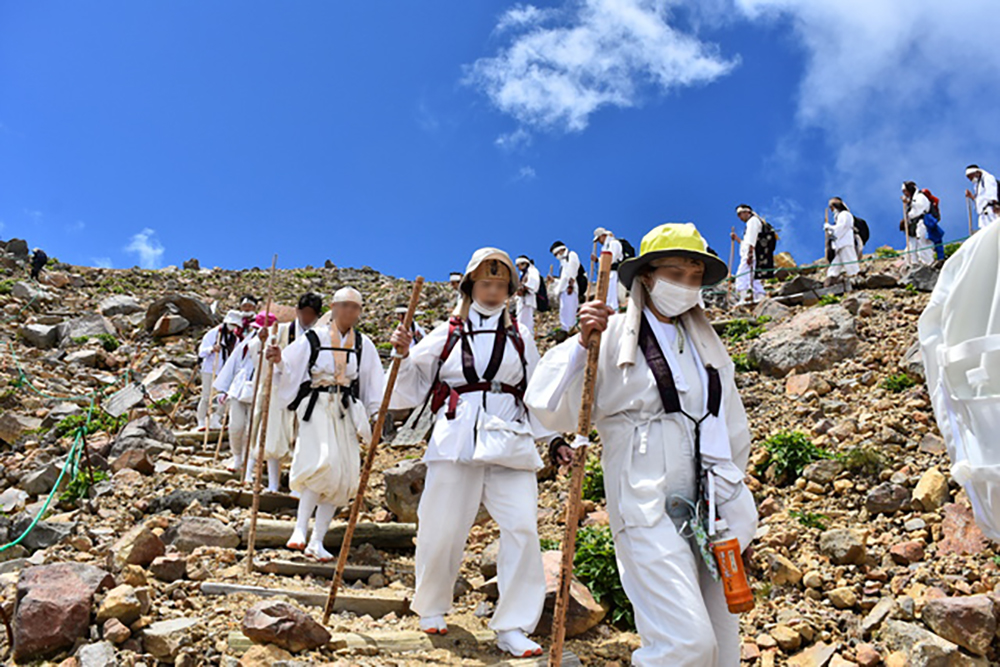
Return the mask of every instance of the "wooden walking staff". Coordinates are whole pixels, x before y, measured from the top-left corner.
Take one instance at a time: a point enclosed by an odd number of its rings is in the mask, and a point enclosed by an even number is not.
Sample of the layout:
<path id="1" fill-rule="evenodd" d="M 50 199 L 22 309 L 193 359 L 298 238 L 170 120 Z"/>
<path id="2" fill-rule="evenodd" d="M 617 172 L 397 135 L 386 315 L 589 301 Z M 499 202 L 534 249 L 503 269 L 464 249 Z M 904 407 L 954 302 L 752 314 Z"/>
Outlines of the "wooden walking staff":
<path id="1" fill-rule="evenodd" d="M 261 381 L 261 375 L 259 371 L 263 366 L 266 343 L 262 343 L 259 350 L 254 381 L 254 387 L 248 421 L 246 428 L 248 433 L 246 440 L 246 452 L 244 452 L 243 462 L 240 468 L 238 482 L 241 487 L 244 483 L 246 470 L 249 460 L 250 449 L 256 437 L 260 423 L 254 419 Z M 268 283 L 267 306 L 265 313 L 270 313 L 273 299 L 273 290 L 276 267 L 277 253 L 273 256 Z"/>
<path id="2" fill-rule="evenodd" d="M 728 266 L 728 278 L 729 276 L 727 292 L 727 308 L 731 306 L 731 302 L 733 285 L 735 281 L 735 277 L 733 274 L 733 265 L 735 253 L 735 241 L 732 237 L 735 233 L 735 229 L 734 225 L 731 229 L 731 235 L 730 239 L 731 243 Z"/>
<path id="3" fill-rule="evenodd" d="M 261 407 L 258 454 L 255 464 L 253 495 L 247 554 L 246 573 L 250 575 L 253 571 L 253 567 L 257 522 L 259 509 L 266 441 L 273 380 L 273 368 L 274 364 L 270 361 L 266 361 L 266 377 L 264 381 L 264 392 Z M 271 327 L 271 336 L 277 336 L 277 322 Z M 269 299 L 266 312 L 270 314 L 271 304 Z M 252 444 L 248 442 L 248 453 Z"/>
<path id="4" fill-rule="evenodd" d="M 200 364 L 196 363 L 186 383 L 183 387 L 180 393 L 173 409 L 170 414 L 169 419 L 173 421 L 179 408 L 193 381 L 199 370 Z"/>
<path id="5" fill-rule="evenodd" d="M 339 553 L 335 572 L 326 603 L 323 616 L 323 625 L 327 624 L 335 603 L 338 590 L 342 582 L 344 572 L 349 554 L 354 531 L 359 518 L 360 510 L 364 503 L 364 496 L 382 434 L 392 395 L 402 359 L 395 355 L 392 360 L 381 404 L 372 433 L 371 439 L 360 475 L 357 493 L 351 508 Z M 402 325 L 405 330 L 410 331 L 425 278 L 418 276 L 415 281 L 406 313 Z"/>
<path id="6" fill-rule="evenodd" d="M 578 426 L 573 459 L 571 466 L 571 476 L 562 547 L 562 561 L 552 623 L 552 636 L 549 658 L 549 667 L 560 667 L 562 659 L 566 617 L 569 603 L 576 538 L 582 502 L 582 490 L 590 431 L 601 339 L 601 333 L 595 330 L 587 343 L 587 359 L 584 378 L 582 403 L 578 420 Z M 596 300 L 604 304 L 607 297 L 612 260 L 611 252 L 602 252 L 599 264 Z"/>
<path id="7" fill-rule="evenodd" d="M 228 422 L 229 414 L 229 410 L 225 408 L 218 437 L 217 444 L 213 458 L 213 464 L 218 461 L 221 451 L 222 442 Z"/>
<path id="8" fill-rule="evenodd" d="M 217 372 L 217 365 L 220 352 L 214 352 L 213 364 L 211 378 L 211 383 L 209 389 L 209 401 L 206 416 L 205 430 L 203 442 L 203 450 L 207 449 L 214 405 L 215 395 L 214 384 Z M 221 346 L 219 342 L 219 333 L 217 333 L 216 344 Z"/>
<path id="9" fill-rule="evenodd" d="M 973 225 L 973 203 L 971 199 L 966 198 L 967 204 L 968 216 L 968 220 L 969 238 L 974 234 Z"/>
<path id="10" fill-rule="evenodd" d="M 905 262 L 908 267 L 911 264 L 910 247 L 908 207 L 905 200 L 902 202 L 903 206 L 903 231 L 905 238 Z"/>

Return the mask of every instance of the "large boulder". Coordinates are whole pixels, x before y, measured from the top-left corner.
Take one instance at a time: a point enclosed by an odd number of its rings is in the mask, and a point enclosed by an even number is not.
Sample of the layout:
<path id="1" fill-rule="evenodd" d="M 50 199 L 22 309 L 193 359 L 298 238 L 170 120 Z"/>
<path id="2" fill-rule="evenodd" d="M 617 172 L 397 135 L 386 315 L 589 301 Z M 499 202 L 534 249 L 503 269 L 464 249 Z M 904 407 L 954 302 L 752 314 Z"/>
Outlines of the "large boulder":
<path id="1" fill-rule="evenodd" d="M 55 325 L 47 325 L 34 323 L 22 325 L 19 331 L 20 337 L 30 345 L 40 349 L 50 349 L 56 347 L 58 340 L 58 327 Z"/>
<path id="2" fill-rule="evenodd" d="M 110 573 L 92 566 L 76 563 L 58 563 L 24 569 L 19 576 L 13 624 L 14 634 L 13 658 L 17 661 L 40 659 L 51 656 L 74 645 L 77 640 L 88 636 L 94 594 L 115 584 Z"/>
<path id="3" fill-rule="evenodd" d="M 257 644 L 274 644 L 293 653 L 312 650 L 326 645 L 331 639 L 330 633 L 309 615 L 288 603 L 275 600 L 265 600 L 256 604 L 247 611 L 241 625 L 242 633 Z"/>
<path id="4" fill-rule="evenodd" d="M 168 308 L 168 304 L 173 304 L 176 308 L 176 314 L 180 315 L 193 326 L 213 326 L 218 323 L 217 317 L 199 297 L 190 294 L 170 293 L 159 299 L 148 307 L 144 322 L 145 330 L 152 331 L 162 316 L 173 309 Z"/>
<path id="5" fill-rule="evenodd" d="M 424 487 L 427 470 L 426 464 L 422 461 L 415 459 L 405 459 L 384 472 L 386 504 L 400 522 L 413 523 L 417 522 L 417 510 Z"/>
<path id="6" fill-rule="evenodd" d="M 51 293 L 27 281 L 19 281 L 12 286 L 11 291 L 11 295 L 20 300 L 37 304 L 49 303 L 55 301 L 55 296 Z"/>
<path id="7" fill-rule="evenodd" d="M 972 596 L 929 599 L 925 602 L 921 615 L 922 620 L 938 635 L 965 648 L 978 655 L 986 655 L 997 629 L 997 624 L 994 612 L 994 603 L 985 594 Z"/>
<path id="8" fill-rule="evenodd" d="M 24 260 L 28 258 L 30 250 L 27 243 L 25 240 L 17 238 L 12 238 L 5 243 L 5 251 L 16 258 Z"/>
<path id="9" fill-rule="evenodd" d="M 943 667 L 950 666 L 977 667 L 988 667 L 986 659 L 974 658 L 962 653 L 958 645 L 916 624 L 897 620 L 888 620 L 883 624 L 880 639 L 889 651 L 902 651 L 906 656 L 906 665 L 914 667 Z"/>
<path id="10" fill-rule="evenodd" d="M 144 310 L 139 302 L 135 297 L 128 295 L 112 295 L 101 300 L 98 306 L 100 313 L 107 317 L 112 317 L 118 315 L 129 315 Z"/>
<path id="11" fill-rule="evenodd" d="M 866 533 L 853 529 L 832 529 L 821 533 L 819 547 L 821 553 L 829 558 L 834 565 L 856 564 L 863 564 L 866 559 Z"/>
<path id="12" fill-rule="evenodd" d="M 934 266 L 926 265 L 919 265 L 908 270 L 904 276 L 903 283 L 909 286 L 911 285 L 920 292 L 932 292 L 936 284 L 940 273 L 940 269 Z"/>
<path id="13" fill-rule="evenodd" d="M 64 346 L 71 344 L 75 338 L 94 337 L 105 334 L 115 335 L 116 331 L 112 323 L 105 317 L 98 313 L 90 313 L 62 323 L 58 325 L 60 344 Z"/>
<path id="14" fill-rule="evenodd" d="M 218 547 L 234 549 L 240 545 L 240 537 L 235 530 L 215 518 L 195 517 L 184 517 L 168 529 L 164 535 L 164 540 L 179 550 L 188 553 L 200 546 Z"/>
<path id="15" fill-rule="evenodd" d="M 200 271 L 200 265 L 199 260 L 195 258 L 191 258 L 191 259 L 184 261 L 182 267 L 185 270 Z"/>
<path id="16" fill-rule="evenodd" d="M 748 357 L 759 366 L 760 372 L 773 377 L 782 377 L 793 372 L 817 371 L 828 369 L 835 363 L 854 354 L 858 344 L 854 317 L 845 309 L 837 304 L 823 307 L 810 309 L 767 332 L 752 342 L 748 350 Z"/>
<path id="17" fill-rule="evenodd" d="M 570 597 L 566 619 L 566 637 L 575 637 L 594 627 L 604 619 L 607 609 L 597 602 L 587 588 L 574 577 L 570 587 Z M 539 635 L 548 636 L 551 630 L 556 593 L 559 587 L 559 579 L 562 557 L 561 550 L 542 553 L 546 582 L 546 594 L 544 611 L 535 631 Z"/>
<path id="18" fill-rule="evenodd" d="M 153 455 L 172 452 L 177 441 L 173 433 L 156 423 L 153 418 L 147 415 L 128 423 L 115 440 L 111 450 L 111 456 L 116 457 L 131 449 L 142 449 Z"/>

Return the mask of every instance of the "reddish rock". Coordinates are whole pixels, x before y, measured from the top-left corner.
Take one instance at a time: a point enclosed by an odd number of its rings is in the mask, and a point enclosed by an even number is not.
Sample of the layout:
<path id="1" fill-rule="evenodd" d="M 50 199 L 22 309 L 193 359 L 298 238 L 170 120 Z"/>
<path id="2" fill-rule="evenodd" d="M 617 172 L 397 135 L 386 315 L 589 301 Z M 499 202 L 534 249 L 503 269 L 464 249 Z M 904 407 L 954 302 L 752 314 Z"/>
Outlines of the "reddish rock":
<path id="1" fill-rule="evenodd" d="M 138 449 L 126 450 L 112 462 L 111 467 L 112 472 L 116 473 L 123 469 L 132 469 L 137 471 L 146 476 L 152 475 L 155 469 L 155 466 L 149 455 L 145 450 Z"/>
<path id="2" fill-rule="evenodd" d="M 104 623 L 103 630 L 103 638 L 115 644 L 120 644 L 129 639 L 131 635 L 130 629 L 123 624 L 118 618 L 110 618 Z"/>
<path id="3" fill-rule="evenodd" d="M 566 627 L 566 637 L 572 637 L 582 634 L 600 623 L 608 611 L 596 601 L 588 589 L 574 577 L 570 589 L 570 601 L 567 612 Z M 546 580 L 546 594 L 544 611 L 534 633 L 546 637 L 551 631 L 552 618 L 556 594 L 559 584 L 559 577 L 562 556 L 561 551 L 549 551 L 542 554 Z"/>
<path id="4" fill-rule="evenodd" d="M 111 548 L 111 556 L 115 570 L 121 570 L 127 565 L 134 565 L 147 566 L 155 559 L 165 553 L 165 547 L 161 539 L 144 524 L 138 524 L 125 533 Z"/>
<path id="5" fill-rule="evenodd" d="M 758 507 L 758 511 L 761 518 L 766 518 L 774 514 L 784 511 L 784 506 L 781 500 L 772 496 L 768 496 Z"/>
<path id="6" fill-rule="evenodd" d="M 979 554 L 987 544 L 986 539 L 979 527 L 975 523 L 974 517 L 970 508 L 964 504 L 950 503 L 943 507 L 944 517 L 942 524 L 942 538 L 937 544 L 937 556 L 943 556 L 948 554 L 965 555 Z"/>
<path id="7" fill-rule="evenodd" d="M 890 549 L 890 554 L 894 562 L 900 565 L 906 565 L 924 560 L 925 555 L 924 544 L 918 540 L 912 540 L 894 545 Z"/>
<path id="8" fill-rule="evenodd" d="M 17 586 L 17 596 L 14 617 L 14 640 L 13 655 L 16 662 L 50 656 L 72 646 L 80 637 L 87 637 L 94 595 L 97 591 L 114 586 L 114 579 L 108 572 L 92 566 L 74 563 L 58 563 L 25 569 L 21 572 Z"/>
<path id="9" fill-rule="evenodd" d="M 867 643 L 863 643 L 856 646 L 855 659 L 859 667 L 876 667 L 881 661 L 881 657 L 875 647 Z"/>
<path id="10" fill-rule="evenodd" d="M 150 566 L 150 570 L 154 577 L 162 581 L 171 582 L 182 579 L 186 576 L 187 558 L 180 554 L 170 554 L 161 556 L 153 560 Z"/>
<path id="11" fill-rule="evenodd" d="M 936 634 L 965 648 L 979 655 L 985 655 L 996 633 L 997 625 L 992 601 L 986 595 L 976 595 L 967 597 L 957 597 L 930 599 L 926 601 L 921 616 L 923 620 Z"/>
<path id="12" fill-rule="evenodd" d="M 242 622 L 241 628 L 244 634 L 254 642 L 260 644 L 273 644 L 294 653 L 315 649 L 326 645 L 331 639 L 330 633 L 310 616 L 290 604 L 275 600 L 266 600 L 256 604 L 247 611 Z"/>

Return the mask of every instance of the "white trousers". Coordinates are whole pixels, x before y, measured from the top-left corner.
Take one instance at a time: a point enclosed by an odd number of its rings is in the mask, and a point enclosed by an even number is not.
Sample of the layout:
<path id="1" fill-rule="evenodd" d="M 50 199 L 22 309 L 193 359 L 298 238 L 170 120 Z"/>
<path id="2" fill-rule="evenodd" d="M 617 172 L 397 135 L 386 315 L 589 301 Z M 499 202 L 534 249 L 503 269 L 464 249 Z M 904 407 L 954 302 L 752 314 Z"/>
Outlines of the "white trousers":
<path id="1" fill-rule="evenodd" d="M 427 462 L 426 484 L 418 507 L 418 529 L 415 559 L 416 588 L 411 607 L 422 617 L 445 615 L 452 607 L 454 586 L 461 566 L 464 548 L 481 502 L 500 528 L 498 567 L 499 600 L 489 625 L 494 631 L 521 630 L 528 634 L 533 631 L 542 613 L 546 586 L 537 530 L 537 486 L 535 473 L 492 465 L 474 465 L 441 461 Z"/>
<path id="2" fill-rule="evenodd" d="M 568 332 L 575 326 L 577 319 L 577 312 L 579 304 L 579 297 L 576 290 L 576 285 L 574 285 L 574 292 L 570 294 L 566 292 L 561 293 L 559 298 L 560 304 L 560 309 L 559 316 L 561 328 Z"/>
<path id="3" fill-rule="evenodd" d="M 358 488 L 360 473 L 360 446 L 354 422 L 349 411 L 344 408 L 339 394 L 320 393 L 309 421 L 304 420 L 309 399 L 304 399 L 298 408 L 299 429 L 290 472 L 290 489 L 299 493 L 311 491 L 317 495 L 319 504 L 328 504 L 341 507 L 346 505 L 354 498 Z"/>
<path id="4" fill-rule="evenodd" d="M 744 299 L 745 293 L 752 289 L 753 295 L 755 301 L 762 299 L 765 295 L 765 290 L 761 281 L 755 277 L 754 273 L 755 267 L 746 257 L 741 257 L 735 278 L 735 287 L 741 299 Z"/>
<path id="5" fill-rule="evenodd" d="M 210 405 L 211 401 L 213 374 L 209 372 L 201 372 L 201 396 L 197 408 L 197 423 L 199 427 L 206 425 L 206 421 L 211 407 L 212 418 L 210 426 L 218 429 L 221 425 L 221 417 L 223 408 L 220 404 Z"/>
<path id="6" fill-rule="evenodd" d="M 247 443 L 249 436 L 249 427 L 250 405 L 231 398 L 227 401 L 229 409 L 229 443 L 235 462 L 235 467 L 237 471 L 241 468 L 246 457 Z"/>
<path id="7" fill-rule="evenodd" d="M 534 337 L 534 318 L 535 308 L 531 306 L 526 305 L 519 300 L 517 304 L 517 321 L 528 329 Z"/>
<path id="8" fill-rule="evenodd" d="M 619 280 L 618 271 L 614 270 L 610 272 L 609 281 L 609 286 L 606 305 L 617 311 L 619 307 Z"/>
<path id="9" fill-rule="evenodd" d="M 998 216 L 990 210 L 979 214 L 978 219 L 978 228 L 981 229 L 985 228 L 998 219 Z"/>
<path id="10" fill-rule="evenodd" d="M 857 247 L 853 244 L 838 248 L 835 252 L 835 256 L 827 270 L 826 277 L 831 278 L 846 276 L 850 277 L 858 275 L 860 271 L 860 266 L 858 262 Z"/>
<path id="11" fill-rule="evenodd" d="M 642 667 L 738 667 L 740 663 L 739 636 L 739 617 L 729 612 L 721 583 L 713 580 L 700 556 L 696 555 L 693 543 L 679 534 L 674 521 L 665 516 L 653 527 L 626 527 L 615 536 L 617 562 L 623 587 L 633 606 L 642 647 L 632 654 L 632 665 Z"/>

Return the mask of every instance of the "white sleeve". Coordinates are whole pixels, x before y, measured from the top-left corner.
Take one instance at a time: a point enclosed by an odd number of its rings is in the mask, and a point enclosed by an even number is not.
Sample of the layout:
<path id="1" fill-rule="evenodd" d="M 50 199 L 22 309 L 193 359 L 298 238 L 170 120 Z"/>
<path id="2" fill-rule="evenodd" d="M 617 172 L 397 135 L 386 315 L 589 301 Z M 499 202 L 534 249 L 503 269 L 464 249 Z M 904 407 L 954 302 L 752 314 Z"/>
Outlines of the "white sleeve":
<path id="1" fill-rule="evenodd" d="M 405 409 L 414 408 L 422 404 L 426 398 L 436 375 L 439 360 L 450 330 L 450 325 L 443 324 L 436 327 L 418 343 L 409 350 L 408 356 L 401 361 L 390 404 L 390 409 Z"/>
<path id="2" fill-rule="evenodd" d="M 303 335 L 285 348 L 282 352 L 282 361 L 274 366 L 274 377 L 273 382 L 278 386 L 276 396 L 284 408 L 295 399 L 301 384 L 309 379 L 309 367 L 310 347 L 307 337 Z"/>
<path id="3" fill-rule="evenodd" d="M 748 221 L 746 230 L 743 241 L 750 249 L 756 246 L 757 241 L 761 227 L 761 222 L 757 216 L 752 216 Z"/>
<path id="4" fill-rule="evenodd" d="M 525 396 L 525 402 L 533 418 L 546 428 L 556 432 L 575 432 L 577 428 L 577 421 L 582 401 L 582 392 L 586 352 L 579 342 L 579 336 L 576 335 L 548 351 L 533 370 Z"/>
<path id="5" fill-rule="evenodd" d="M 359 370 L 360 388 L 360 399 L 369 416 L 374 416 L 380 410 L 385 388 L 386 377 L 382 367 L 378 350 L 373 342 L 366 336 L 362 334 L 362 364 Z"/>
<path id="6" fill-rule="evenodd" d="M 216 343 L 219 332 L 218 326 L 217 328 L 210 329 L 203 337 L 199 349 L 199 357 L 204 359 L 212 354 L 212 349 Z"/>
<path id="7" fill-rule="evenodd" d="M 569 255 L 568 270 L 570 280 L 575 280 L 581 266 L 579 256 L 574 251 L 570 251 Z"/>
<path id="8" fill-rule="evenodd" d="M 911 220 L 916 219 L 930 211 L 930 200 L 922 193 L 918 191 L 911 201 L 907 218 Z"/>
<path id="9" fill-rule="evenodd" d="M 733 462 L 738 466 L 741 471 L 746 472 L 750 454 L 752 440 L 746 412 L 734 380 L 727 381 L 723 379 L 724 393 L 722 405 L 725 415 L 730 442 Z"/>
<path id="10" fill-rule="evenodd" d="M 983 171 L 980 181 L 982 185 L 977 192 L 977 199 L 976 204 L 979 212 L 984 213 L 988 212 L 988 204 L 992 201 L 997 200 L 998 195 L 997 190 L 997 180 L 993 175 L 987 172 Z"/>
<path id="11" fill-rule="evenodd" d="M 541 280 L 540 274 L 534 266 L 530 266 L 526 274 L 525 287 L 530 293 L 535 294 L 539 291 Z"/>
<path id="12" fill-rule="evenodd" d="M 234 378 L 242 350 L 245 343 L 241 343 L 236 346 L 223 365 L 221 370 L 217 374 L 213 387 L 219 392 L 225 394 L 229 393 L 230 386 Z"/>

